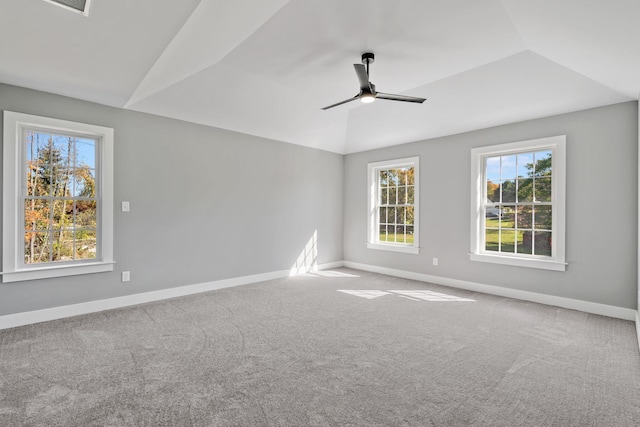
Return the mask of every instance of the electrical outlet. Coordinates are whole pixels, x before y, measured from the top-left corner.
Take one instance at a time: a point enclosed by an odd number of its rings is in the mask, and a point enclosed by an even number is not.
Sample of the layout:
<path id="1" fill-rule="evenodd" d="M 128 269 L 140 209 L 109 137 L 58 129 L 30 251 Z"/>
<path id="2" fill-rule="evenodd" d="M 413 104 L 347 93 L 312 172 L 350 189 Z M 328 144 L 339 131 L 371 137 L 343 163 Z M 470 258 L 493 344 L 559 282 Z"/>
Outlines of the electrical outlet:
<path id="1" fill-rule="evenodd" d="M 130 271 L 123 271 L 122 274 L 122 282 L 126 282 L 130 281 Z"/>
<path id="2" fill-rule="evenodd" d="M 438 258 L 433 258 L 433 264 L 434 266 L 438 266 Z"/>

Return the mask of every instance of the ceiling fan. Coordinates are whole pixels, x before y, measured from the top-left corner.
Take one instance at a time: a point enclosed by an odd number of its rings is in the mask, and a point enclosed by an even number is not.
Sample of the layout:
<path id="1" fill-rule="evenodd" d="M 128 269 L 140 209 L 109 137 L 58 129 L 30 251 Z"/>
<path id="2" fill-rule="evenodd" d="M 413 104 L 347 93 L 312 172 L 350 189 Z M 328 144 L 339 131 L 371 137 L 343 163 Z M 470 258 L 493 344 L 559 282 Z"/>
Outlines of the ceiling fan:
<path id="1" fill-rule="evenodd" d="M 360 92 L 352 98 L 322 108 L 322 110 L 326 110 L 352 101 L 358 99 L 364 103 L 370 103 L 375 101 L 375 99 L 381 99 L 406 102 L 422 103 L 427 99 L 423 98 L 377 92 L 374 85 L 369 80 L 369 64 L 373 63 L 375 58 L 374 53 L 370 52 L 366 52 L 362 54 L 362 64 L 354 64 L 355 71 L 360 84 Z"/>

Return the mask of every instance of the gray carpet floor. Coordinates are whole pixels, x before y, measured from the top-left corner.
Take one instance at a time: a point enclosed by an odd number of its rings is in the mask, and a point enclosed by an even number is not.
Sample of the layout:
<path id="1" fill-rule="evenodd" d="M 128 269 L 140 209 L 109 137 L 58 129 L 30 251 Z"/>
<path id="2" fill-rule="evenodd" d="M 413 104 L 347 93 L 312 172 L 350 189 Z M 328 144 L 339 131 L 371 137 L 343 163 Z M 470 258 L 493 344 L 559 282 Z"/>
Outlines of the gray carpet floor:
<path id="1" fill-rule="evenodd" d="M 640 357 L 633 323 L 575 311 L 348 269 L 340 269 L 313 275 L 275 280 L 148 304 L 0 331 L 0 426 L 489 426 L 640 426 Z"/>

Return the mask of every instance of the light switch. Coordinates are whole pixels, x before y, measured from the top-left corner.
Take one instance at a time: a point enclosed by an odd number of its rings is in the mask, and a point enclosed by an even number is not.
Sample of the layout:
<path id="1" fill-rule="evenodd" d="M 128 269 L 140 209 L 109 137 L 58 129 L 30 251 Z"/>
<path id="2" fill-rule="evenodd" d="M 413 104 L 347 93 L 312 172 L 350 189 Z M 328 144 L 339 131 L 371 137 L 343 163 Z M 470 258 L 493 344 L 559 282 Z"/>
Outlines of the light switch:
<path id="1" fill-rule="evenodd" d="M 129 212 L 130 210 L 130 206 L 129 201 L 122 201 L 122 212 Z"/>

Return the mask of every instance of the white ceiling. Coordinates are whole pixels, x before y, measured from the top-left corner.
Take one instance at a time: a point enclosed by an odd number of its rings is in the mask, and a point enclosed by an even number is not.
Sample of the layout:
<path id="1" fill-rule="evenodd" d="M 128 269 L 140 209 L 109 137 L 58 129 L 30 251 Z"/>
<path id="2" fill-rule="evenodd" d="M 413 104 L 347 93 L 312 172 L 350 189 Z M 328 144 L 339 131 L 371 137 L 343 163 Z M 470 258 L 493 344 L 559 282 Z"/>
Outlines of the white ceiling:
<path id="1" fill-rule="evenodd" d="M 393 0 L 92 0 L 88 18 L 40 0 L 0 0 L 0 82 L 51 92 L 118 107 L 160 115 L 341 153 L 354 152 L 637 99 L 640 92 L 640 0 Z M 358 83 L 353 67 L 363 51 L 374 51 L 377 60 L 371 67 L 371 79 L 380 91 L 428 98 L 423 105 L 380 100 L 366 105 L 356 101 L 323 112 L 320 108 L 358 94 Z"/>

